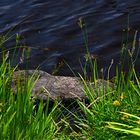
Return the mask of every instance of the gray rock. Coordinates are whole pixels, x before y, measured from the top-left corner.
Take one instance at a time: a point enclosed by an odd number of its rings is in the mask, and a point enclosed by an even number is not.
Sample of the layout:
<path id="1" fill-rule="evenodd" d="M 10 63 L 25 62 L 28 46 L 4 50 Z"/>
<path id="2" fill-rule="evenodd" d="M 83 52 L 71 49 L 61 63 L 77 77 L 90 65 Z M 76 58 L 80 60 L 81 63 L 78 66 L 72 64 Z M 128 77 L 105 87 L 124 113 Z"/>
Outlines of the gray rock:
<path id="1" fill-rule="evenodd" d="M 12 87 L 15 92 L 17 84 L 17 82 L 19 78 L 21 82 L 30 77 L 33 75 L 34 75 L 33 81 L 35 84 L 32 90 L 32 97 L 36 99 L 41 99 L 46 100 L 48 99 L 48 95 L 52 100 L 60 99 L 65 100 L 74 99 L 78 99 L 82 100 L 83 99 L 87 99 L 87 95 L 86 97 L 84 90 L 88 90 L 79 77 L 73 77 L 59 76 L 55 76 L 51 75 L 46 72 L 39 70 L 18 70 L 20 71 L 15 71 L 13 74 L 12 83 Z M 99 79 L 95 82 L 97 83 L 89 83 L 87 82 L 85 83 L 89 86 L 93 93 L 100 92 L 101 89 L 105 89 L 105 91 L 107 87 L 111 87 L 111 89 L 114 85 L 111 83 L 107 81 L 100 79 Z M 96 95 L 99 96 L 99 95 L 100 94 Z"/>

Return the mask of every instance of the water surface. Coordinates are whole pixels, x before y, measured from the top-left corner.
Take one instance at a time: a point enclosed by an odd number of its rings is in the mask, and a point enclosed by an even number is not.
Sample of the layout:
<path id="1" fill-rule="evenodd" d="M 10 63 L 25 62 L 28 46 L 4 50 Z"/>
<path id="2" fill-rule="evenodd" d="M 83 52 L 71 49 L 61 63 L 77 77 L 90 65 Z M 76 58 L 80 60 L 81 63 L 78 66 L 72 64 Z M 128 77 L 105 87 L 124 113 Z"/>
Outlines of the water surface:
<path id="1" fill-rule="evenodd" d="M 132 42 L 133 37 L 136 30 L 140 31 L 140 0 L 60 0 L 4 0 L 0 0 L 0 34 L 6 34 L 9 32 L 8 36 L 12 36 L 7 43 L 7 49 L 15 46 L 15 34 L 17 33 L 21 36 L 20 43 L 25 44 L 31 48 L 31 53 L 28 59 L 24 60 L 22 66 L 20 67 L 25 68 L 27 64 L 29 69 L 36 69 L 40 64 L 40 69 L 44 70 L 50 73 L 54 72 L 60 75 L 72 75 L 71 69 L 72 70 L 77 73 L 82 71 L 81 69 L 81 65 L 84 64 L 86 51 L 83 36 L 80 28 L 78 25 L 78 20 L 80 17 L 85 20 L 88 38 L 88 42 L 89 50 L 92 55 L 97 58 L 99 63 L 100 69 L 104 67 L 104 71 L 107 71 L 109 66 L 112 59 L 114 59 L 114 65 L 119 62 L 119 56 L 121 51 L 122 43 L 123 39 L 125 42 L 126 31 L 128 24 L 128 18 L 129 16 L 130 33 L 129 42 Z M 55 67 L 60 67 L 59 71 L 54 71 Z M 18 64 L 20 56 L 14 62 Z M 139 67 L 139 63 L 137 63 L 137 70 Z M 63 64 L 62 60 L 68 64 Z M 113 67 L 111 71 L 113 72 Z"/>

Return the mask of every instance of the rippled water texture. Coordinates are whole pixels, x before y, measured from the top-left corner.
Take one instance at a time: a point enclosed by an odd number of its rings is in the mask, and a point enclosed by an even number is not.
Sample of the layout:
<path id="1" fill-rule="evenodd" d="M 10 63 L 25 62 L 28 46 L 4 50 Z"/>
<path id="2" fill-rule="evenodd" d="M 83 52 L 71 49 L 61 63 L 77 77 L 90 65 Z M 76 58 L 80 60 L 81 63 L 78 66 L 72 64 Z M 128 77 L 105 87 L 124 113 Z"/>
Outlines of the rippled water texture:
<path id="1" fill-rule="evenodd" d="M 87 30 L 89 50 L 92 55 L 98 59 L 100 68 L 104 67 L 103 68 L 107 71 L 109 65 L 112 59 L 114 59 L 114 66 L 119 60 L 119 56 L 121 49 L 123 39 L 126 35 L 125 29 L 127 29 L 128 23 L 128 16 L 129 14 L 130 31 L 131 35 L 129 40 L 131 43 L 135 30 L 140 30 L 140 0 L 0 0 L 0 34 L 4 34 L 8 33 L 8 36 L 12 36 L 7 43 L 7 49 L 15 46 L 15 34 L 18 33 L 21 37 L 20 41 L 24 44 L 31 48 L 31 53 L 29 58 L 25 60 L 21 66 L 23 68 L 25 68 L 28 61 L 28 68 L 33 69 L 40 65 L 40 69 L 44 70 L 51 73 L 54 72 L 54 68 L 58 67 L 59 71 L 58 74 L 63 75 L 72 75 L 70 68 L 75 72 L 81 72 L 80 61 L 82 64 L 85 62 L 85 58 L 86 50 L 84 44 L 83 36 L 81 31 L 77 23 L 79 18 L 82 17 L 86 24 L 86 30 Z M 67 65 L 62 63 L 62 61 L 66 61 Z M 19 58 L 14 61 L 17 62 Z M 138 69 L 138 63 L 137 66 Z"/>

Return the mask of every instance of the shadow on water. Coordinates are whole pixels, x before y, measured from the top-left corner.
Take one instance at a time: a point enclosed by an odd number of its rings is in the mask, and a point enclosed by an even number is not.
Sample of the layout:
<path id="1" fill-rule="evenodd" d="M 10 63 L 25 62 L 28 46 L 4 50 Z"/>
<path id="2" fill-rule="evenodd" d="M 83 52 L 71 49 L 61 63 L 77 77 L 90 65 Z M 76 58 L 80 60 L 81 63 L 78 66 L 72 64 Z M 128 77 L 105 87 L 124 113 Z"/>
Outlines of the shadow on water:
<path id="1" fill-rule="evenodd" d="M 91 54 L 97 57 L 98 61 L 99 67 L 107 71 L 108 68 L 112 59 L 114 59 L 114 67 L 119 61 L 119 57 L 121 50 L 122 42 L 126 40 L 126 31 L 128 24 L 128 16 L 129 14 L 130 35 L 129 39 L 129 43 L 132 42 L 135 30 L 140 30 L 140 0 L 79 0 L 72 0 L 74 1 L 66 0 L 52 0 L 54 1 L 34 0 L 31 1 L 27 0 L 6 0 L 0 3 L 0 35 L 6 34 L 10 30 L 9 36 L 13 35 L 17 33 L 21 36 L 20 42 L 25 44 L 31 48 L 31 53 L 29 57 L 25 60 L 21 66 L 21 68 L 25 68 L 27 65 L 29 69 L 36 69 L 40 64 L 40 69 L 44 70 L 50 73 L 53 73 L 53 69 L 59 66 L 59 71 L 55 74 L 62 75 L 72 75 L 70 68 L 76 73 L 81 73 L 81 67 L 79 63 L 79 59 L 83 64 L 85 60 L 86 49 L 84 45 L 83 36 L 81 31 L 77 23 L 79 18 L 81 17 L 85 20 L 88 37 L 89 50 Z M 6 44 L 7 49 L 15 46 L 15 36 L 12 36 Z M 66 64 L 60 65 L 64 60 L 69 66 L 69 68 Z M 113 75 L 114 68 L 113 66 L 111 72 Z M 137 70 L 139 68 L 139 64 L 137 62 Z M 16 26 L 12 31 L 11 29 L 15 26 Z M 17 63 L 18 59 L 14 61 Z M 88 73 L 90 76 L 90 71 Z"/>

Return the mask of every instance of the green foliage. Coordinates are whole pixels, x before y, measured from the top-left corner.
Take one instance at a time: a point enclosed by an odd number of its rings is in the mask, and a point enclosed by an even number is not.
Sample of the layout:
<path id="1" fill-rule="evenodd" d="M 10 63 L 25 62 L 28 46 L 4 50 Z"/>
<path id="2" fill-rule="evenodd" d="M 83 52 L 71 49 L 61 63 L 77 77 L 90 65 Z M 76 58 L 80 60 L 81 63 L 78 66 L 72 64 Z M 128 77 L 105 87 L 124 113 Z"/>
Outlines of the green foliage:
<path id="1" fill-rule="evenodd" d="M 128 48 L 128 43 L 124 44 L 122 54 L 122 58 L 123 58 L 121 62 L 122 64 L 119 70 L 116 66 L 116 77 L 115 75 L 113 82 L 114 86 L 112 89 L 109 84 L 105 86 L 107 87 L 102 86 L 102 88 L 96 87 L 96 81 L 98 81 L 97 68 L 96 61 L 92 62 L 93 61 L 90 56 L 89 51 L 88 53 L 88 57 L 91 65 L 92 71 L 93 80 L 96 88 L 94 89 L 90 87 L 92 86 L 87 85 L 87 79 L 82 77 L 81 78 L 85 87 L 83 90 L 88 97 L 91 103 L 87 104 L 86 104 L 80 101 L 78 101 L 78 103 L 85 115 L 82 119 L 77 117 L 78 121 L 77 122 L 82 134 L 83 135 L 88 139 L 119 139 L 124 138 L 133 139 L 131 138 L 139 139 L 140 130 L 139 123 L 140 119 L 139 118 L 140 110 L 139 106 L 140 100 L 140 84 L 139 79 L 135 71 L 135 63 L 139 52 L 135 52 L 136 42 L 137 31 L 136 31 L 132 45 L 132 48 Z M 129 57 L 128 67 L 128 71 L 126 75 L 124 71 L 125 59 Z M 136 115 L 132 115 L 128 113 L 123 113 L 124 115 L 120 117 L 117 112 L 129 112 Z M 127 115 L 137 119 L 136 121 L 127 118 Z M 108 70 L 108 76 L 110 69 L 111 65 Z M 111 81 L 107 80 L 108 84 Z M 108 125 L 105 123 L 108 122 Z M 114 130 L 118 130 L 119 131 L 114 131 Z M 109 79 L 109 75 L 108 78 Z"/>
<path id="2" fill-rule="evenodd" d="M 48 112 L 48 108 L 46 106 L 46 110 L 44 112 L 44 106 L 43 102 L 40 102 L 38 106 L 39 106 L 37 112 L 35 109 L 34 101 L 30 99 L 31 95 L 31 92 L 34 84 L 33 81 L 34 76 L 31 77 L 27 80 L 21 83 L 20 80 L 21 77 L 18 78 L 18 84 L 15 90 L 12 87 L 12 76 L 17 67 L 12 68 L 10 64 L 10 61 L 8 61 L 8 56 L 4 54 L 3 60 L 0 67 L 0 139 L 4 140 L 8 140 L 33 139 L 43 139 L 52 140 L 55 136 L 58 130 L 59 130 L 55 121 L 57 110 L 56 112 L 58 104 L 56 103 L 50 113 L 46 113 Z M 49 105 L 49 100 L 48 103 Z"/>
<path id="3" fill-rule="evenodd" d="M 138 117 L 138 116 L 123 112 L 119 112 L 122 114 L 123 114 L 122 120 L 123 119 L 125 119 L 131 123 L 133 125 L 127 125 L 122 123 L 112 122 L 107 122 L 108 126 L 107 127 L 115 130 L 123 132 L 128 134 L 132 134 L 140 137 L 140 117 Z"/>
<path id="4" fill-rule="evenodd" d="M 10 62 L 8 59 L 9 53 L 2 49 L 3 53 L 2 62 L 0 66 L 0 138 L 4 140 L 8 140 L 33 139 L 37 140 L 40 139 L 54 140 L 61 139 L 71 140 L 69 139 L 77 140 L 90 140 L 94 139 L 98 140 L 115 139 L 139 139 L 140 135 L 140 106 L 140 84 L 139 79 L 135 71 L 135 64 L 138 54 L 134 58 L 137 32 L 135 33 L 134 40 L 132 44 L 132 48 L 129 49 L 127 43 L 123 45 L 122 57 L 123 61 L 127 55 L 129 56 L 129 70 L 127 74 L 124 73 L 123 68 L 125 64 L 122 60 L 121 68 L 116 67 L 116 75 L 113 80 L 113 88 L 110 84 L 109 78 L 110 66 L 108 70 L 108 79 L 105 86 L 104 85 L 99 88 L 98 79 L 97 66 L 96 59 L 92 59 L 91 55 L 88 50 L 88 39 L 86 34 L 86 30 L 84 30 L 85 24 L 80 18 L 79 21 L 79 25 L 83 32 L 85 44 L 87 50 L 86 63 L 83 69 L 84 77 L 80 76 L 82 81 L 84 85 L 83 90 L 89 99 L 88 103 L 78 100 L 77 100 L 80 110 L 80 115 L 77 113 L 71 111 L 59 103 L 55 103 L 50 113 L 48 110 L 49 104 L 49 98 L 44 112 L 44 104 L 42 100 L 39 104 L 37 112 L 35 109 L 36 107 L 34 102 L 31 98 L 32 89 L 35 83 L 33 79 L 37 79 L 35 75 L 32 76 L 28 79 L 21 83 L 21 77 L 18 78 L 16 90 L 13 90 L 12 85 L 13 72 L 17 69 L 17 66 L 11 68 Z M 75 119 L 75 125 L 78 131 L 71 128 L 70 123 L 66 120 L 72 115 Z M 87 63 L 90 63 L 91 72 L 92 72 L 90 80 L 88 80 L 86 73 Z M 0 47 L 3 48 L 5 37 L 0 37 Z M 17 34 L 16 41 L 16 49 L 18 46 L 19 36 Z M 95 87 L 94 89 L 92 88 L 93 82 Z M 62 113 L 66 111 L 69 113 Z M 22 57 L 24 57 L 24 52 Z M 62 107 L 60 110 L 60 106 Z"/>

